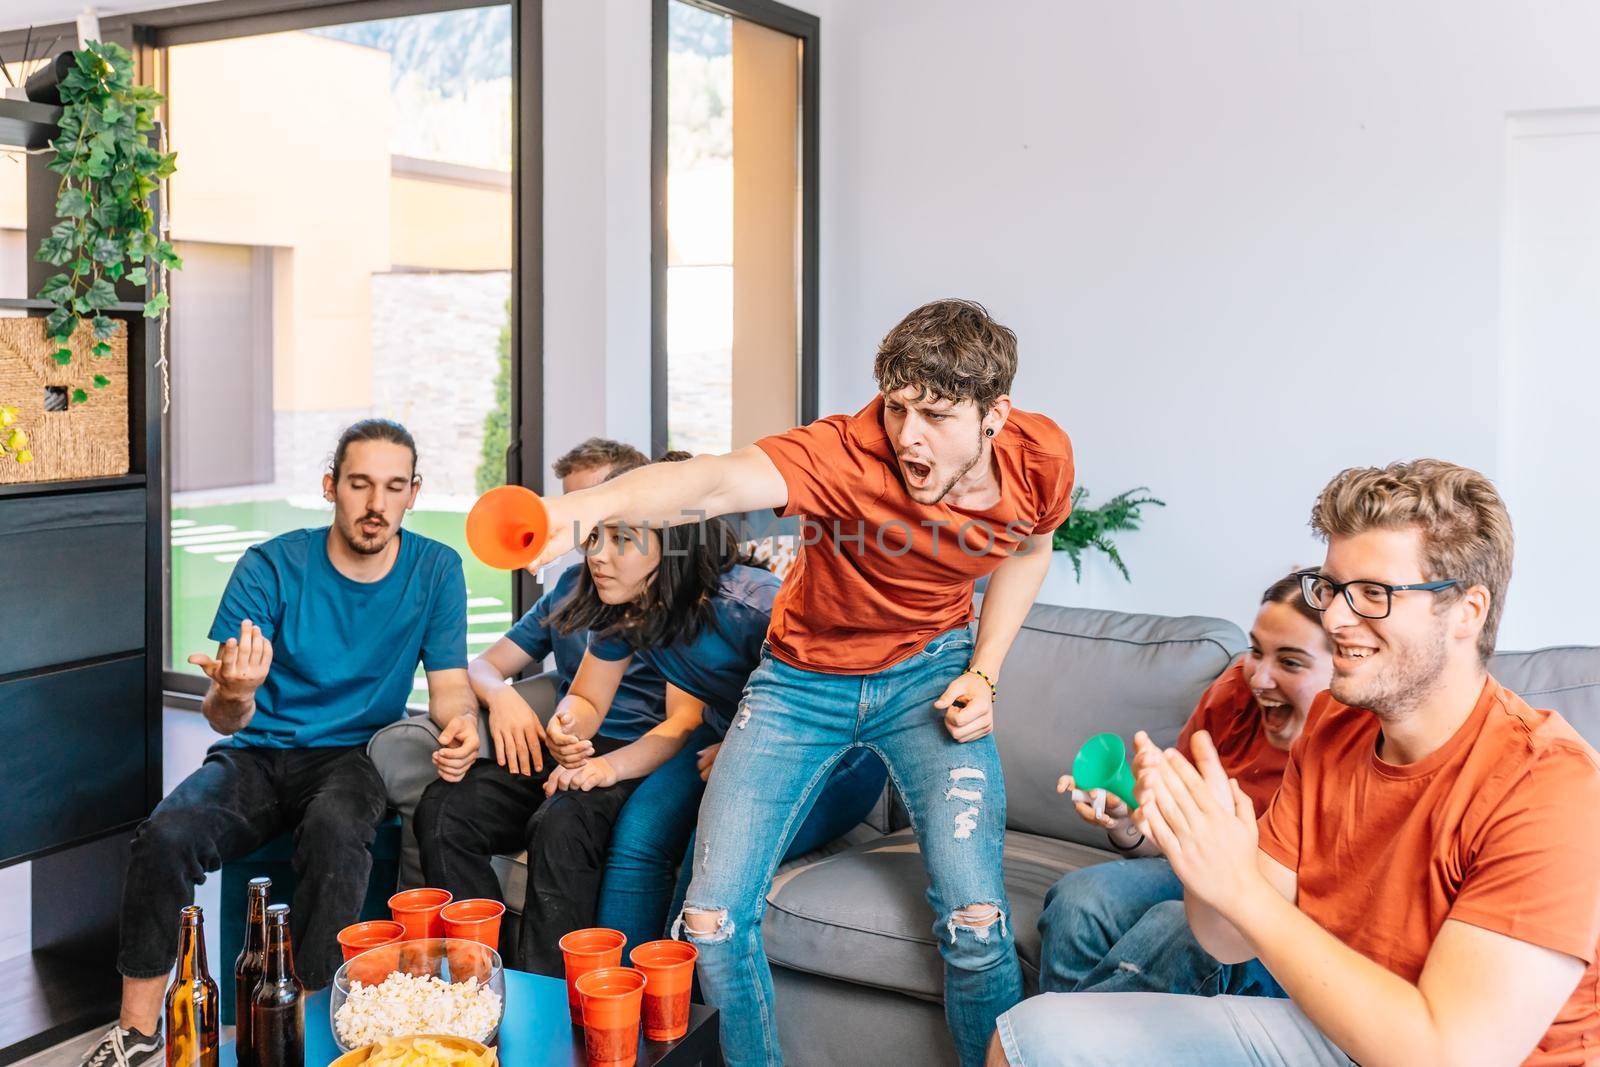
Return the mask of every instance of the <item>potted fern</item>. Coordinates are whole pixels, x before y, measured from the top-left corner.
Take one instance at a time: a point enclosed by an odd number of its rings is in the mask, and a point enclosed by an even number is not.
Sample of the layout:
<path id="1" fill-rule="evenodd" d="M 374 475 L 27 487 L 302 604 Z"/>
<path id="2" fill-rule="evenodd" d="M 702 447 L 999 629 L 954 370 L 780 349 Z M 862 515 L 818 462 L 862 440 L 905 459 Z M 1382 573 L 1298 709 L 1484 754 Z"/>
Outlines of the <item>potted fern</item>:
<path id="1" fill-rule="evenodd" d="M 1103 554 L 1125 580 L 1131 582 L 1130 572 L 1111 534 L 1138 531 L 1142 518 L 1140 509 L 1146 506 L 1165 507 L 1165 502 L 1150 495 L 1149 487 L 1137 487 L 1118 494 L 1099 506 L 1089 507 L 1082 505 L 1088 495 L 1087 488 L 1080 486 L 1073 489 L 1071 514 L 1065 523 L 1055 531 L 1052 544 L 1054 550 L 1065 553 L 1072 563 L 1075 581 L 1082 582 L 1084 553 L 1094 551 Z"/>

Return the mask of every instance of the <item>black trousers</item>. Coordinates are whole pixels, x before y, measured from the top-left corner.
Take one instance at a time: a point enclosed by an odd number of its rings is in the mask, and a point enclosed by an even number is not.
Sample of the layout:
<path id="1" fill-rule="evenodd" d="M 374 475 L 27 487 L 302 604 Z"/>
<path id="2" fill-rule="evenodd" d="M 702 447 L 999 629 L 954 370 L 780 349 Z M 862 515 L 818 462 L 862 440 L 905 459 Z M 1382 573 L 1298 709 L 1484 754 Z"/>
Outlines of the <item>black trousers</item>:
<path id="1" fill-rule="evenodd" d="M 372 863 L 369 847 L 388 806 L 384 785 L 363 747 L 284 749 L 217 746 L 211 750 L 202 766 L 165 797 L 135 835 L 122 904 L 119 972 L 132 979 L 166 976 L 176 960 L 180 909 L 193 902 L 195 885 L 226 862 L 243 856 L 283 833 L 294 830 L 296 887 L 290 911 L 296 971 L 309 991 L 329 985 L 342 960 L 336 933 L 357 919 L 366 891 Z M 214 976 L 232 966 L 232 960 L 211 963 Z M 222 906 L 244 908 L 242 901 L 224 901 Z"/>
<path id="2" fill-rule="evenodd" d="M 449 890 L 456 898 L 503 898 L 491 861 L 493 856 L 527 849 L 527 887 L 513 953 L 510 923 L 502 925 L 501 954 L 517 969 L 559 978 L 565 973 L 558 939 L 574 930 L 593 926 L 609 840 L 619 812 L 641 779 L 626 780 L 606 789 L 560 792 L 547 800 L 542 790 L 553 765 L 547 754 L 545 772 L 515 776 L 490 759 L 479 759 L 459 783 L 436 781 L 429 786 L 415 810 L 414 823 L 427 885 Z M 624 746 L 624 742 L 598 736 L 592 739 L 598 756 Z"/>

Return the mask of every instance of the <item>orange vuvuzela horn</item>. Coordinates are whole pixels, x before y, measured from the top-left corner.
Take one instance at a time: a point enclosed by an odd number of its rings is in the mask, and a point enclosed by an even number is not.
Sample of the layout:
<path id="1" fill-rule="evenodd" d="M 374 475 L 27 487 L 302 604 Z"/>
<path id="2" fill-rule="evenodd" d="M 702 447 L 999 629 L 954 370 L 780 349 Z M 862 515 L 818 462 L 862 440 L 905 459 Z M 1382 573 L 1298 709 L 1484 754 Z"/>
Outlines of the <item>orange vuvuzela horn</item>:
<path id="1" fill-rule="evenodd" d="M 548 514 L 539 496 L 523 486 L 507 485 L 488 491 L 474 504 L 466 519 L 466 539 L 473 554 L 486 565 L 503 570 L 522 569 L 537 559 L 548 540 L 549 530 Z"/>

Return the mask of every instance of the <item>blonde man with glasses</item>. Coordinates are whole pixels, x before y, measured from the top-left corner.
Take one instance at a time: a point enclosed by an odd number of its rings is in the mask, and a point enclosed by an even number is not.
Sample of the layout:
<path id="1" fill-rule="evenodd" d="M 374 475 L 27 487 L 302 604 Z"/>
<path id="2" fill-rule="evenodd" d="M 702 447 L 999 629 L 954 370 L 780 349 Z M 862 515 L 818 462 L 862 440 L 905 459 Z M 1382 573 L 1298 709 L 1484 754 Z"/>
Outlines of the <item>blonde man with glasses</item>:
<path id="1" fill-rule="evenodd" d="M 1600 1056 L 1600 838 L 1581 823 L 1600 806 L 1600 757 L 1557 712 L 1533 709 L 1487 673 L 1513 562 L 1512 524 L 1493 484 L 1475 471 L 1434 459 L 1344 471 L 1325 488 L 1312 511 L 1312 526 L 1329 545 L 1322 568 L 1302 576 L 1303 591 L 1335 646 L 1331 689 L 1314 704 L 1278 792 L 1258 824 L 1250 799 L 1223 771 L 1208 735 L 1196 734 L 1191 760 L 1137 735 L 1138 819 L 1182 880 L 1188 921 L 1199 944 L 1224 964 L 1258 957 L 1292 1000 L 1129 993 L 1059 994 L 1036 998 L 1001 1017 L 989 1064 L 1171 1064 L 1556 1065 L 1592 1063 Z"/>

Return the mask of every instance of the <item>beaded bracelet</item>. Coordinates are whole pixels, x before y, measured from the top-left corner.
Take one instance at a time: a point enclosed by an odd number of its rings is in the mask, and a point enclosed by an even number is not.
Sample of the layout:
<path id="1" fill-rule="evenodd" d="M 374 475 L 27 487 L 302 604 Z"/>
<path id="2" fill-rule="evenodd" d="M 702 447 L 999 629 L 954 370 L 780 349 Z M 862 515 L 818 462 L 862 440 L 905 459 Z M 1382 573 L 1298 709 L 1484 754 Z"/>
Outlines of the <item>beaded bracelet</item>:
<path id="1" fill-rule="evenodd" d="M 965 671 L 979 677 L 990 687 L 992 700 L 997 699 L 998 693 L 997 687 L 993 680 L 984 672 L 974 667 L 969 666 Z"/>

